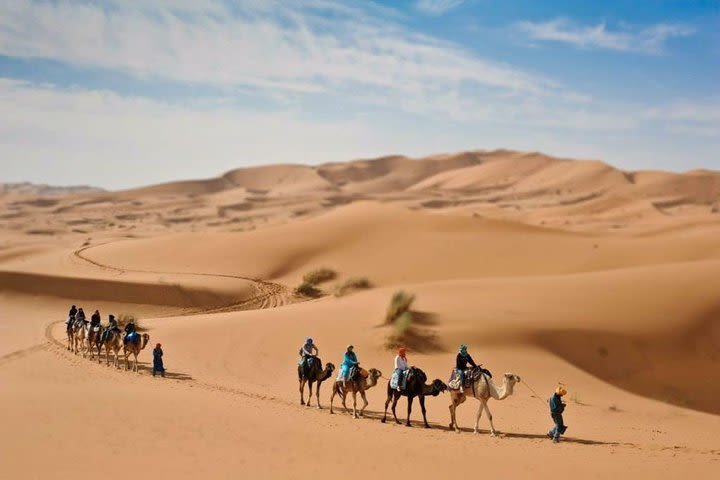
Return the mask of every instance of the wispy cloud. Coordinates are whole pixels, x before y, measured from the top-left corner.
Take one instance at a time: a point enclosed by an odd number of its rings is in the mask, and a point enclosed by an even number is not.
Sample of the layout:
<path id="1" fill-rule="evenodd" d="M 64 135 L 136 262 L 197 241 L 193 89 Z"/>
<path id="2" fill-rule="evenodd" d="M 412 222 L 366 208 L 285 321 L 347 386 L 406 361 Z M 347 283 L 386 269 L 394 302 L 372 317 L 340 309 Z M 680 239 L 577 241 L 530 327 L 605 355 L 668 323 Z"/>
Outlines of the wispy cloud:
<path id="1" fill-rule="evenodd" d="M 434 15 L 440 15 L 462 4 L 466 0 L 417 0 L 416 7 L 421 11 L 427 14 Z"/>
<path id="2" fill-rule="evenodd" d="M 694 34 L 694 28 L 680 24 L 661 23 L 638 29 L 633 29 L 629 27 L 613 29 L 603 22 L 596 25 L 586 26 L 578 25 L 566 19 L 556 19 L 545 22 L 520 22 L 516 24 L 517 28 L 527 34 L 531 39 L 543 41 L 551 41 L 571 44 L 583 48 L 592 48 L 649 54 L 661 54 L 666 41 L 671 38 L 688 36 Z"/>
<path id="3" fill-rule="evenodd" d="M 518 91 L 539 91 L 547 85 L 545 80 L 520 69 L 479 58 L 459 46 L 415 33 L 392 21 L 379 19 L 354 4 L 311 0 L 293 2 L 265 1 L 242 1 L 229 6 L 222 2 L 193 3 L 153 2 L 115 2 L 108 8 L 78 0 L 60 0 L 53 2 L 18 0 L 0 5 L 0 54 L 15 57 L 45 58 L 76 65 L 118 70 L 140 77 L 145 76 L 231 88 L 248 87 L 294 93 L 341 92 L 360 88 L 396 91 L 400 94 L 433 94 L 463 83 L 473 84 L 480 88 L 494 88 Z"/>

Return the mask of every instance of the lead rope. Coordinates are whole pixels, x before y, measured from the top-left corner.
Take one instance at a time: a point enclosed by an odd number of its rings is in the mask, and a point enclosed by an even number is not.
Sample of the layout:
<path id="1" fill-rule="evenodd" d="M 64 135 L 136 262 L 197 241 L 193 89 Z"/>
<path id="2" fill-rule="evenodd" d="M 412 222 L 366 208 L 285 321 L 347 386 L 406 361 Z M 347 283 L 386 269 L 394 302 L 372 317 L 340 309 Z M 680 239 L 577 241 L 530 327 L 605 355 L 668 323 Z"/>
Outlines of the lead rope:
<path id="1" fill-rule="evenodd" d="M 537 398 L 545 407 L 545 403 L 533 388 L 524 380 L 523 379 L 520 383 L 525 385 L 532 393 L 535 398 Z"/>

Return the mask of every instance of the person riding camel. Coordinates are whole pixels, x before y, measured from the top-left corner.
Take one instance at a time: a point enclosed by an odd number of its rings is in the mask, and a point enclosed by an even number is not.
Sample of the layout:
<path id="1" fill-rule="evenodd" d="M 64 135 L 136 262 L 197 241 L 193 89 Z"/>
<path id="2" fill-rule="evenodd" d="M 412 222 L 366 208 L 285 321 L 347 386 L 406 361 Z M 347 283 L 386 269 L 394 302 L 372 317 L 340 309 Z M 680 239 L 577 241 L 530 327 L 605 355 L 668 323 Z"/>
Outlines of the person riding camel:
<path id="1" fill-rule="evenodd" d="M 300 359 L 298 363 L 300 365 L 308 361 L 308 364 L 316 358 L 319 353 L 319 350 L 313 342 L 313 338 L 307 336 L 305 344 L 301 347 L 299 351 Z"/>
<path id="2" fill-rule="evenodd" d="M 477 367 L 475 362 L 467 351 L 467 345 L 461 343 L 456 359 L 456 370 L 460 376 L 460 393 L 464 392 L 465 372 L 468 368 L 468 364 L 473 367 Z"/>
<path id="3" fill-rule="evenodd" d="M 114 315 L 109 313 L 109 324 L 104 329 L 100 338 L 100 341 L 103 342 L 108 338 L 110 332 L 121 333 Z"/>
<path id="4" fill-rule="evenodd" d="M 101 320 L 101 316 L 98 309 L 91 316 L 89 336 L 90 334 L 96 341 L 99 339 L 99 335 L 96 334 L 100 331 Z"/>
<path id="5" fill-rule="evenodd" d="M 84 314 L 83 308 L 79 308 L 77 312 L 75 317 L 77 321 L 84 322 L 86 319 L 85 312 Z"/>
<path id="6" fill-rule="evenodd" d="M 340 371 L 336 381 L 343 381 L 343 382 L 352 380 L 350 377 L 351 370 L 359 365 L 356 354 L 354 352 L 354 346 L 349 344 L 344 355 L 344 359 L 341 365 Z"/>
<path id="7" fill-rule="evenodd" d="M 75 319 L 76 314 L 78 313 L 77 307 L 74 305 L 72 305 L 69 311 L 67 323 L 72 323 Z"/>
<path id="8" fill-rule="evenodd" d="M 397 391 L 401 392 L 405 387 L 407 380 L 407 375 L 409 371 L 409 366 L 406 354 L 406 347 L 400 347 L 397 355 L 394 360 L 394 370 L 391 379 L 391 387 L 396 388 Z"/>
<path id="9" fill-rule="evenodd" d="M 130 338 L 135 336 L 136 332 L 136 327 L 133 321 L 131 319 L 127 325 L 126 325 L 124 329 L 125 335 L 122 342 L 127 343 L 130 339 Z"/>
<path id="10" fill-rule="evenodd" d="M 68 318 L 65 323 L 66 325 L 66 329 L 69 333 L 72 330 L 76 315 L 78 311 L 75 305 L 72 305 L 70 309 L 68 314 Z"/>

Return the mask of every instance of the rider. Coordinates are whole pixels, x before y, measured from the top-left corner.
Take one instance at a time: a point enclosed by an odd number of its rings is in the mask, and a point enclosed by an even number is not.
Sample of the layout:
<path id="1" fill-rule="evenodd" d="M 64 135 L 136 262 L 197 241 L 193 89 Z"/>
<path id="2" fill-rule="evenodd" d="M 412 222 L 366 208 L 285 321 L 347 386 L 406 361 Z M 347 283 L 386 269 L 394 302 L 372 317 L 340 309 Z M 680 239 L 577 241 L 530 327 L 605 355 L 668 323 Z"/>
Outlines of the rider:
<path id="1" fill-rule="evenodd" d="M 84 322 L 86 318 L 85 314 L 82 308 L 79 308 L 76 314 L 75 318 L 79 321 Z"/>
<path id="2" fill-rule="evenodd" d="M 461 394 L 464 390 L 465 371 L 468 367 L 468 363 L 473 367 L 478 367 L 474 361 L 467 351 L 467 345 L 461 344 L 459 347 L 459 351 L 456 358 L 456 370 L 459 371 L 460 377 L 460 390 Z"/>
<path id="3" fill-rule="evenodd" d="M 406 355 L 406 347 L 400 347 L 398 351 L 398 355 L 394 359 L 393 383 L 397 384 L 396 390 L 400 392 L 404 389 L 407 379 L 407 375 L 409 368 L 408 361 Z"/>
<path id="4" fill-rule="evenodd" d="M 101 337 L 101 341 L 105 341 L 108 338 L 109 332 L 113 331 L 119 334 L 120 330 L 113 314 L 109 314 L 109 325 L 105 327 L 102 333 Z"/>
<path id="5" fill-rule="evenodd" d="M 319 350 L 313 342 L 313 340 L 311 337 L 307 337 L 304 345 L 300 348 L 299 353 L 301 357 L 299 364 L 301 365 L 309 359 L 314 359 L 319 354 Z"/>
<path id="6" fill-rule="evenodd" d="M 336 381 L 349 381 L 350 371 L 353 367 L 355 367 L 359 365 L 356 354 L 354 353 L 354 349 L 353 345 L 348 345 L 346 351 L 344 355 L 344 359 L 341 365 L 340 371 Z"/>
<path id="7" fill-rule="evenodd" d="M 99 332 L 101 321 L 101 316 L 98 309 L 91 316 L 89 336 L 90 334 L 96 341 L 98 338 L 96 328 Z"/>
<path id="8" fill-rule="evenodd" d="M 129 336 L 134 333 L 136 333 L 136 327 L 133 321 L 131 319 L 127 325 L 126 325 L 124 329 L 125 335 L 123 339 L 123 342 L 127 342 L 128 336 Z"/>
<path id="9" fill-rule="evenodd" d="M 70 323 L 75 320 L 75 317 L 78 312 L 78 311 L 75 305 L 72 305 L 69 311 L 68 317 L 68 321 L 65 323 Z"/>

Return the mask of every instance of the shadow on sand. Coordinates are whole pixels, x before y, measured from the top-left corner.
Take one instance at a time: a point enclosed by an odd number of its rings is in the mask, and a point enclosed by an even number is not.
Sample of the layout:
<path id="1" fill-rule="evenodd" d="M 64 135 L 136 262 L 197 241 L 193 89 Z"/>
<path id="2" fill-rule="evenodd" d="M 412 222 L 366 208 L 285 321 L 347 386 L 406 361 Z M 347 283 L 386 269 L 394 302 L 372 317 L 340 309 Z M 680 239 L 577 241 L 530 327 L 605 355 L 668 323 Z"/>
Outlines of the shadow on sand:
<path id="1" fill-rule="evenodd" d="M 611 442 L 570 437 L 561 437 L 561 443 L 596 446 L 620 446 L 635 447 L 635 444 L 626 442 Z M 496 438 L 538 440 L 551 441 L 546 434 L 527 433 L 517 432 L 502 432 L 498 431 Z M 384 413 L 380 411 L 366 410 L 363 418 L 373 420 L 382 420 Z M 447 432 L 455 432 L 447 425 L 443 425 L 433 422 L 429 422 L 431 429 Z M 411 420 L 412 428 L 417 428 L 425 430 L 422 420 Z M 387 424 L 391 424 L 395 423 L 391 412 L 388 408 Z M 474 429 L 461 427 L 459 432 L 472 434 Z M 483 436 L 490 437 L 490 430 L 480 430 L 478 435 Z M 417 414 L 420 415 L 419 403 L 414 402 L 413 407 L 413 417 L 415 413 L 417 407 Z M 405 426 L 405 410 L 402 416 L 398 415 L 401 425 Z M 341 406 L 335 413 L 345 414 Z"/>

